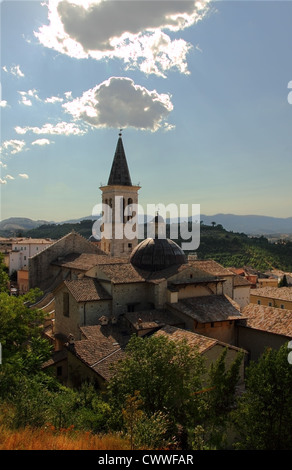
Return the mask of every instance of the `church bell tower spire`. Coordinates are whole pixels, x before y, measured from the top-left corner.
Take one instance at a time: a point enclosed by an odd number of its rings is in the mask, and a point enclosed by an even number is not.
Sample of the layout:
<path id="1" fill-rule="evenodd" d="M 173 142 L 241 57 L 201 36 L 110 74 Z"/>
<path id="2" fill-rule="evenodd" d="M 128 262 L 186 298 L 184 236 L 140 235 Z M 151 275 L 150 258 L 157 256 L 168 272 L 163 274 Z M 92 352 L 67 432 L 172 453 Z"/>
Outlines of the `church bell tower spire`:
<path id="1" fill-rule="evenodd" d="M 138 245 L 137 231 L 138 227 L 133 226 L 133 232 L 136 232 L 135 238 L 127 238 L 125 231 L 125 227 L 127 223 L 131 223 L 136 215 L 131 209 L 132 204 L 138 204 L 138 191 L 141 187 L 132 183 L 122 138 L 122 130 L 120 130 L 115 152 L 108 181 L 107 186 L 101 186 L 100 189 L 102 192 L 102 202 L 108 210 L 104 216 L 105 224 L 108 228 L 102 233 L 101 244 L 101 249 L 113 256 L 118 257 L 129 257 L 132 251 Z"/>

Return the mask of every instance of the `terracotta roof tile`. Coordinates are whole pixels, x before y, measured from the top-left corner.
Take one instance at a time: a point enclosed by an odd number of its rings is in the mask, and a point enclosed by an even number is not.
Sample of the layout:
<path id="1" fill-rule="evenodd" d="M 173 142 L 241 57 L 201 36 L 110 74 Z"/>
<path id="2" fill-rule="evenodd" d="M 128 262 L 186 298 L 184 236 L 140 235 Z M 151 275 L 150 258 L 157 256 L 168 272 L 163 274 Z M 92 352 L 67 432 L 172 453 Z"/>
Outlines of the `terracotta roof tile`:
<path id="1" fill-rule="evenodd" d="M 129 262 L 119 264 L 105 264 L 100 267 L 101 271 L 115 284 L 133 282 L 144 282 L 149 273 L 145 273 L 132 266 Z"/>
<path id="2" fill-rule="evenodd" d="M 110 294 L 102 287 L 96 279 L 90 278 L 85 278 L 81 279 L 75 280 L 70 280 L 64 281 L 65 286 L 66 286 L 74 298 L 78 302 L 96 301 L 103 300 L 110 300 L 111 298 Z"/>
<path id="3" fill-rule="evenodd" d="M 245 286 L 251 286 L 252 284 L 244 277 L 240 275 L 235 275 L 234 278 L 234 287 Z"/>
<path id="4" fill-rule="evenodd" d="M 130 338 L 130 334 L 125 330 L 120 327 L 120 325 L 114 324 L 110 324 L 104 325 L 91 325 L 80 327 L 81 334 L 83 339 L 94 341 L 101 342 L 105 340 L 109 341 L 111 343 L 117 343 L 121 346 L 124 347 L 127 343 Z"/>
<path id="5" fill-rule="evenodd" d="M 206 296 L 194 297 L 180 300 L 174 304 L 169 304 L 172 311 L 176 310 L 192 318 L 200 323 L 205 323 L 221 321 L 240 319 L 242 318 L 239 305 L 226 295 L 212 295 Z"/>
<path id="6" fill-rule="evenodd" d="M 254 289 L 251 291 L 251 295 L 255 295 L 260 296 L 272 298 L 280 300 L 292 301 L 292 287 L 261 287 L 263 288 Z"/>
<path id="7" fill-rule="evenodd" d="M 224 267 L 218 263 L 213 260 L 189 260 L 189 264 L 197 268 L 215 276 L 231 276 L 235 274 L 230 270 Z"/>
<path id="8" fill-rule="evenodd" d="M 96 372 L 106 380 L 110 379 L 113 373 L 112 369 L 112 365 L 124 357 L 124 349 L 130 337 L 129 333 L 125 335 L 118 325 L 108 325 L 104 326 L 98 325 L 81 327 L 80 329 L 84 339 L 79 340 L 68 346 L 69 351 L 75 355 L 85 364 Z"/>
<path id="9" fill-rule="evenodd" d="M 250 304 L 243 309 L 243 314 L 246 319 L 246 326 L 255 329 L 277 334 L 283 335 L 288 337 L 292 337 L 292 311 L 290 310 L 272 307 L 265 306 L 254 304 Z"/>
<path id="10" fill-rule="evenodd" d="M 174 326 L 167 325 L 154 334 L 158 336 L 163 335 L 167 336 L 170 340 L 177 341 L 181 341 L 186 340 L 190 347 L 197 348 L 199 353 L 201 354 L 205 352 L 209 349 L 217 344 L 219 340 L 208 337 L 189 331 L 174 327 Z"/>
<path id="11" fill-rule="evenodd" d="M 98 265 L 124 263 L 128 261 L 123 258 L 112 258 L 105 254 L 88 253 L 76 254 L 72 253 L 59 260 L 58 259 L 51 263 L 54 265 L 71 269 L 75 269 L 85 271 L 87 271 L 93 267 Z"/>
<path id="12" fill-rule="evenodd" d="M 94 365 L 91 368 L 106 380 L 109 381 L 114 374 L 114 367 L 117 363 L 125 358 L 125 354 L 124 350 L 120 349 L 118 349 L 104 358 L 99 361 Z"/>

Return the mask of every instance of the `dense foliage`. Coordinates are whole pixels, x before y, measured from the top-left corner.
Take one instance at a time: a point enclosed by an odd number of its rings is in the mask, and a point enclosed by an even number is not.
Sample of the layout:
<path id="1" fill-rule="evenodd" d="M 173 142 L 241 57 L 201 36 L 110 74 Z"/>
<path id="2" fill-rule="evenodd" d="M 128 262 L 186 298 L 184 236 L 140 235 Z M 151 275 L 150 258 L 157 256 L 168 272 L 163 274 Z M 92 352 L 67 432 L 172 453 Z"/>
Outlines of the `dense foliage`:
<path id="1" fill-rule="evenodd" d="M 246 391 L 238 401 L 236 410 L 233 412 L 232 417 L 238 436 L 237 448 L 241 449 L 260 450 L 283 450 L 292 449 L 292 365 L 287 361 L 288 353 L 287 345 L 283 345 L 279 350 L 267 349 L 257 362 L 251 363 L 247 370 L 246 383 Z"/>
<path id="2" fill-rule="evenodd" d="M 201 224 L 200 243 L 197 253 L 199 259 L 212 259 L 226 267 L 237 267 L 250 266 L 255 269 L 261 271 L 265 271 L 273 269 L 279 269 L 290 272 L 292 271 L 292 241 L 275 243 L 271 243 L 264 236 L 258 237 L 250 237 L 243 233 L 235 233 L 225 230 L 221 225 L 209 226 Z"/>

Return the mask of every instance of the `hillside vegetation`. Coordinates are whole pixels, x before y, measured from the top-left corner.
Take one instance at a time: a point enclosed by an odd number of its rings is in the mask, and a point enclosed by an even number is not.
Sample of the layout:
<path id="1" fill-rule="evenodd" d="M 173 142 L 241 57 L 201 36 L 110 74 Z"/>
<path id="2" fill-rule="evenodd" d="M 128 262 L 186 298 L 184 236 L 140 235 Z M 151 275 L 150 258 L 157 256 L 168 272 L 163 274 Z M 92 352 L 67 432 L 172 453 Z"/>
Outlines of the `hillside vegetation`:
<path id="1" fill-rule="evenodd" d="M 250 266 L 260 271 L 264 271 L 274 269 L 279 269 L 290 272 L 292 271 L 292 241 L 284 242 L 271 243 L 264 236 L 258 237 L 249 237 L 243 233 L 239 233 L 229 232 L 220 225 L 216 226 L 209 226 L 201 225 L 201 236 L 200 245 L 196 253 L 200 259 L 213 259 L 226 267 L 235 267 Z"/>
<path id="2" fill-rule="evenodd" d="M 284 271 L 292 272 L 292 241 L 277 241 L 277 243 L 271 243 L 265 236 L 255 237 L 250 237 L 243 233 L 238 233 L 225 230 L 221 224 L 207 225 L 202 223 L 200 229 L 200 245 L 196 252 L 199 259 L 213 259 L 226 267 L 233 267 L 251 266 L 255 269 L 262 271 L 273 269 L 280 269 Z M 85 220 L 74 224 L 46 224 L 26 232 L 24 236 L 35 238 L 46 238 L 59 239 L 74 230 L 83 236 L 88 239 L 92 234 L 93 220 Z M 178 239 L 176 242 L 180 245 L 182 240 Z M 167 232 L 169 235 L 169 226 L 167 226 Z"/>

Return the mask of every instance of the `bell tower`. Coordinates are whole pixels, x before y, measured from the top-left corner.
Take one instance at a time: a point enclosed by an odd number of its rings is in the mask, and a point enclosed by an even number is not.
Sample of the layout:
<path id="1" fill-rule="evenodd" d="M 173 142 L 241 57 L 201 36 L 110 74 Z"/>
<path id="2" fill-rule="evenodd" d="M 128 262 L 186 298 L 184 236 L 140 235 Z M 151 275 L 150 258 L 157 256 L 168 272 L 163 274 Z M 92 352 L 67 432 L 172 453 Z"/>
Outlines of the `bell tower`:
<path id="1" fill-rule="evenodd" d="M 122 131 L 120 131 L 112 165 L 107 185 L 99 187 L 102 192 L 102 202 L 105 208 L 103 218 L 104 222 L 101 237 L 101 249 L 112 256 L 119 257 L 129 257 L 132 251 L 138 245 L 138 237 L 137 239 L 138 228 L 135 223 L 137 215 L 132 206 L 138 204 L 138 191 L 141 187 L 132 183 L 122 140 Z"/>

